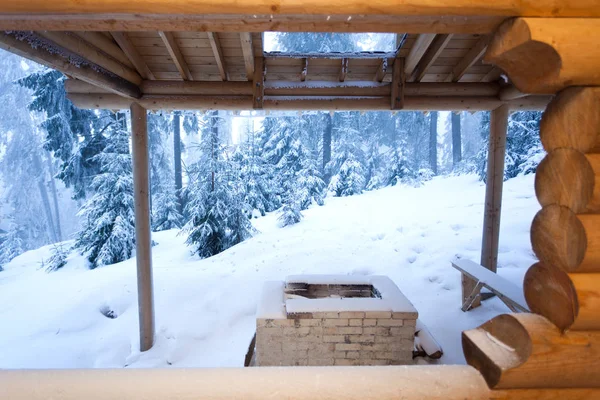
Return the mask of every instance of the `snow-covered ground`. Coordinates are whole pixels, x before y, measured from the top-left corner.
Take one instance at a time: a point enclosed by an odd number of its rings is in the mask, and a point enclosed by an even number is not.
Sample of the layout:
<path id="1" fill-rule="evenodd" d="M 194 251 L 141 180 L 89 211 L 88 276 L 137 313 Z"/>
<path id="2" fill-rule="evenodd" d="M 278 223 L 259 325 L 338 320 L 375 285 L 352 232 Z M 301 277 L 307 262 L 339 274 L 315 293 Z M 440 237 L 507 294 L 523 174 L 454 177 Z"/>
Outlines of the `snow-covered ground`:
<path id="1" fill-rule="evenodd" d="M 156 329 L 156 345 L 147 353 L 139 354 L 135 259 L 94 270 L 86 269 L 83 257 L 72 253 L 66 268 L 50 274 L 41 270 L 41 261 L 50 255 L 50 246 L 23 254 L 8 264 L 0 275 L 0 368 L 167 367 L 209 367 L 241 366 L 254 330 L 256 306 L 264 280 L 282 280 L 290 274 L 379 274 L 389 275 L 419 311 L 421 319 L 444 348 L 443 363 L 464 363 L 459 333 L 509 310 L 496 298 L 485 302 L 482 307 L 464 314 L 460 309 L 460 274 L 450 266 L 450 260 L 457 255 L 479 261 L 485 186 L 473 175 L 433 179 L 420 188 L 392 187 L 347 198 L 328 198 L 325 206 L 309 209 L 301 223 L 287 228 L 278 228 L 276 214 L 253 220 L 260 232 L 255 237 L 205 261 L 192 256 L 184 244 L 185 236 L 169 231 L 154 234 L 154 274 Z M 520 285 L 525 271 L 534 261 L 529 239 L 530 223 L 539 207 L 533 192 L 533 175 L 513 179 L 505 183 L 499 258 L 499 274 Z M 117 318 L 107 318 L 101 310 L 113 310 Z"/>

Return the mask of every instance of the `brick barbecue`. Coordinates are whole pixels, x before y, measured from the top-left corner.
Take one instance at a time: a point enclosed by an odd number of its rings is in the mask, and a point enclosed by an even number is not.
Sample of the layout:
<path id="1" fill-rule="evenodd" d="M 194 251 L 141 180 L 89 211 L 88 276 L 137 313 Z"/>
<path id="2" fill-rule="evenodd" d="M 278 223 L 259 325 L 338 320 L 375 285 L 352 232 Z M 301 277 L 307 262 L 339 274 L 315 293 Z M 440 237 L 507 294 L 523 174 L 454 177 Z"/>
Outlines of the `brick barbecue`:
<path id="1" fill-rule="evenodd" d="M 288 277 L 285 282 L 265 282 L 257 314 L 256 353 L 256 366 L 380 365 L 395 365 L 412 364 L 412 355 L 416 322 L 418 314 L 415 308 L 387 276 L 301 275 Z"/>

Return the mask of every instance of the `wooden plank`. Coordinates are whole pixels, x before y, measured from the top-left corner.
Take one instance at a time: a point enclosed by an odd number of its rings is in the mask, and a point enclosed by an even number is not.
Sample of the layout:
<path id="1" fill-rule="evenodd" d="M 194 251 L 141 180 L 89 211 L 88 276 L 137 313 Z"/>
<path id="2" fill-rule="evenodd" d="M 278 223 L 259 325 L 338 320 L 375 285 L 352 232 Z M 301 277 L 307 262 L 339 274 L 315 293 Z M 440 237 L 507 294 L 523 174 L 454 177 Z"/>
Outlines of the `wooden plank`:
<path id="1" fill-rule="evenodd" d="M 140 351 L 147 351 L 153 346 L 155 332 L 152 263 L 152 252 L 150 218 L 149 158 L 149 153 L 147 123 L 147 111 L 137 103 L 133 103 L 130 108 L 131 114 L 132 146 L 133 175 L 136 242 L 137 285 L 140 335 Z"/>
<path id="2" fill-rule="evenodd" d="M 282 0 L 274 8 L 272 2 L 265 0 L 227 0 L 217 4 L 209 0 L 198 0 L 191 2 L 184 0 L 114 0 L 107 4 L 94 2 L 75 2 L 71 0 L 56 0 L 49 2 L 42 0 L 30 0 L 26 2 L 16 1 L 4 1 L 0 7 L 0 14 L 94 14 L 98 15 L 115 14 L 159 15 L 196 14 L 219 15 L 225 10 L 232 14 L 244 14 L 250 16 L 259 14 L 316 15 L 381 15 L 418 16 L 429 15 L 474 16 L 486 15 L 507 17 L 516 16 L 549 17 L 600 17 L 600 12 L 594 0 L 581 0 L 574 4 L 566 0 L 546 4 L 531 0 L 515 2 L 511 0 L 499 0 L 492 2 L 485 0 L 457 0 L 450 2 L 446 0 L 407 0 L 387 2 L 374 7 L 360 0 L 353 0 L 324 2 L 317 0 Z"/>
<path id="3" fill-rule="evenodd" d="M 389 59 L 385 58 L 380 61 L 380 64 L 375 75 L 375 81 L 379 82 L 383 82 L 385 76 L 387 72 L 388 66 L 388 60 Z"/>
<path id="4" fill-rule="evenodd" d="M 243 32 L 245 33 L 240 33 L 240 38 L 246 71 L 248 81 L 251 81 L 253 79 L 254 71 L 254 53 L 251 33 L 247 32 Z"/>
<path id="5" fill-rule="evenodd" d="M 527 94 L 523 93 L 517 89 L 514 85 L 506 85 L 500 90 L 499 94 L 499 98 L 502 100 L 511 100 L 527 96 Z"/>
<path id="6" fill-rule="evenodd" d="M 176 42 L 172 33 L 168 32 L 159 31 L 158 33 L 163 41 L 171 57 L 172 61 L 181 75 L 182 80 L 194 80 L 187 63 L 180 50 Z"/>
<path id="7" fill-rule="evenodd" d="M 264 88 L 265 76 L 266 72 L 265 69 L 266 65 L 265 65 L 263 57 L 256 57 L 254 61 L 255 62 L 254 66 L 253 87 L 253 100 L 252 104 L 254 109 L 262 109 L 264 101 Z"/>
<path id="8" fill-rule="evenodd" d="M 470 260 L 464 259 L 456 259 L 451 262 L 452 266 L 471 279 L 482 283 L 486 286 L 500 293 L 514 302 L 523 308 L 527 310 L 527 303 L 522 288 L 521 288 L 486 268 Z"/>
<path id="9" fill-rule="evenodd" d="M 398 110 L 404 108 L 404 89 L 405 85 L 404 64 L 404 58 L 397 58 L 394 62 L 392 74 L 391 95 L 391 110 Z"/>
<path id="10" fill-rule="evenodd" d="M 405 72 L 406 76 L 411 77 L 416 67 L 436 36 L 435 34 L 420 34 L 410 49 L 410 51 L 406 58 L 405 63 Z"/>
<path id="11" fill-rule="evenodd" d="M 221 82 L 213 82 L 191 81 L 184 82 L 178 81 L 144 81 L 140 87 L 143 94 L 148 95 L 183 95 L 181 96 L 190 95 L 218 96 L 248 96 L 253 95 L 252 82 L 235 82 L 231 81 Z"/>
<path id="12" fill-rule="evenodd" d="M 527 18 L 518 18 L 505 22 L 493 37 L 485 57 L 485 61 L 496 65 L 504 70 L 518 89 L 525 93 L 552 94 L 570 86 L 600 86 L 600 70 L 598 60 L 600 60 L 600 48 L 597 39 L 600 35 L 600 19 L 562 19 L 558 25 L 555 20 L 546 18 L 535 19 Z"/>
<path id="13" fill-rule="evenodd" d="M 339 80 L 340 82 L 344 82 L 346 78 L 348 71 L 348 58 L 343 58 L 341 61 L 339 76 Z"/>
<path id="14" fill-rule="evenodd" d="M 101 50 L 126 66 L 131 68 L 135 68 L 135 67 L 121 49 L 114 41 L 110 35 L 110 33 L 108 38 L 104 33 L 84 31 L 80 32 L 72 32 Z"/>
<path id="15" fill-rule="evenodd" d="M 490 387 L 495 389 L 530 388 L 600 388 L 600 332 L 571 332 L 564 334 L 549 321 L 540 315 L 526 313 L 511 315 L 507 314 L 496 317 L 477 328 L 463 332 L 462 337 L 463 349 L 467 363 L 479 370 Z"/>
<path id="16" fill-rule="evenodd" d="M 135 71 L 127 67 L 101 51 L 78 36 L 64 32 L 40 32 L 39 34 L 61 48 L 93 64 L 97 65 L 110 72 L 136 85 L 140 84 L 142 80 L 141 76 Z"/>
<path id="17" fill-rule="evenodd" d="M 304 58 L 303 61 L 303 67 L 301 73 L 301 81 L 304 82 L 308 73 L 308 58 Z"/>
<path id="18" fill-rule="evenodd" d="M 223 53 L 219 39 L 218 34 L 213 32 L 207 32 L 208 38 L 209 38 L 211 47 L 221 76 L 221 80 L 225 81 L 228 80 L 227 74 L 227 70 L 225 62 L 224 63 Z"/>
<path id="19" fill-rule="evenodd" d="M 421 60 L 418 64 L 410 80 L 411 82 L 415 81 L 419 82 L 427 72 L 427 70 L 435 61 L 452 38 L 452 34 L 446 34 L 444 35 L 437 35 Z"/>
<path id="20" fill-rule="evenodd" d="M 458 82 L 473 65 L 482 58 L 487 48 L 489 40 L 489 36 L 483 36 L 469 51 L 465 57 L 453 68 L 451 73 L 446 80 L 449 82 Z"/>
<path id="21" fill-rule="evenodd" d="M 121 32 L 111 32 L 112 36 L 123 51 L 133 64 L 141 77 L 144 79 L 148 79 L 153 80 L 155 78 L 152 72 L 148 67 L 145 62 L 139 54 L 135 47 L 131 42 L 129 38 L 127 33 Z"/>
<path id="22" fill-rule="evenodd" d="M 137 86 L 125 80 L 107 75 L 88 65 L 84 65 L 76 66 L 70 63 L 68 59 L 54 53 L 50 53 L 41 47 L 32 48 L 25 37 L 21 40 L 0 31 L 0 48 L 46 66 L 57 70 L 68 76 L 79 79 L 114 93 L 130 98 L 139 98 L 142 94 Z M 40 44 L 40 39 L 33 34 L 28 38 Z"/>

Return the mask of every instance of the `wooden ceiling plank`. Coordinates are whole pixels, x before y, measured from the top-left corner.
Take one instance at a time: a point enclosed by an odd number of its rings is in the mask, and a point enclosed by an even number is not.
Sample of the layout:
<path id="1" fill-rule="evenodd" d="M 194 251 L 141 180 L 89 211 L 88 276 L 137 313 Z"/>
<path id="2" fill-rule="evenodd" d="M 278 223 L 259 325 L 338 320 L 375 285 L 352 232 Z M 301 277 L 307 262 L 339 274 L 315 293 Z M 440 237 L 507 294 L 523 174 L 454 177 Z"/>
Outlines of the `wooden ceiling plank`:
<path id="1" fill-rule="evenodd" d="M 431 44 L 437 35 L 434 34 L 420 34 L 415 41 L 408 54 L 405 61 L 405 74 L 410 77 L 413 73 L 416 67 Z"/>
<path id="2" fill-rule="evenodd" d="M 89 43 L 76 35 L 65 32 L 54 32 L 45 31 L 37 33 L 59 47 L 92 63 L 99 66 L 112 73 L 136 85 L 141 84 L 142 78 L 136 71 L 127 67 Z"/>
<path id="3" fill-rule="evenodd" d="M 420 82 L 426 73 L 427 69 L 432 65 L 452 38 L 453 34 L 442 34 L 436 36 L 423 57 L 417 66 L 410 80 L 411 82 L 415 81 Z"/>
<path id="4" fill-rule="evenodd" d="M 453 69 L 449 75 L 446 81 L 449 82 L 458 82 L 462 78 L 469 68 L 482 58 L 487 48 L 489 41 L 489 36 L 483 36 L 469 51 Z"/>
<path id="5" fill-rule="evenodd" d="M 240 33 L 240 38 L 246 71 L 248 81 L 251 81 L 253 79 L 254 71 L 254 54 L 253 43 L 251 33 L 247 32 L 242 32 L 244 33 Z"/>
<path id="6" fill-rule="evenodd" d="M 348 71 L 348 58 L 342 58 L 340 67 L 339 80 L 340 82 L 344 82 L 346 78 Z"/>
<path id="7" fill-rule="evenodd" d="M 117 43 L 125 54 L 130 60 L 134 65 L 140 76 L 144 79 L 154 80 L 155 76 L 149 68 L 144 60 L 140 55 L 125 32 L 111 32 L 111 34 Z"/>
<path id="8" fill-rule="evenodd" d="M 207 33 L 213 53 L 217 64 L 222 81 L 228 81 L 226 65 L 224 60 L 223 53 L 219 39 L 218 34 L 214 32 L 207 32 Z"/>
<path id="9" fill-rule="evenodd" d="M 183 55 L 180 50 L 178 45 L 173 35 L 174 34 L 170 32 L 160 31 L 158 33 L 167 49 L 170 55 L 172 60 L 180 74 L 183 80 L 193 80 L 193 77 L 191 73 L 187 63 Z"/>
<path id="10" fill-rule="evenodd" d="M 76 78 L 116 94 L 130 98 L 138 98 L 142 96 L 139 87 L 123 79 L 108 75 L 98 71 L 91 66 L 85 65 L 76 66 L 70 63 L 68 59 L 49 52 L 40 47 L 34 48 L 25 40 L 20 40 L 13 36 L 0 31 L 0 48 L 59 71 L 66 75 Z"/>

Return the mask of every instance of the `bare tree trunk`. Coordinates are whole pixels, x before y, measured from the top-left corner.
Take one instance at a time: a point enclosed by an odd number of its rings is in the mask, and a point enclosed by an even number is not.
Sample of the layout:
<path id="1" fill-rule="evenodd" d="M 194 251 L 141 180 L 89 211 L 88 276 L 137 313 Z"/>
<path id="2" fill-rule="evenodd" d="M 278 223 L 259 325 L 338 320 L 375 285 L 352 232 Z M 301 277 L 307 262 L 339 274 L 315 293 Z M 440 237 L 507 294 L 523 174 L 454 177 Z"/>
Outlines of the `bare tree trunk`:
<path id="1" fill-rule="evenodd" d="M 63 240 L 62 236 L 62 232 L 60 218 L 57 190 L 54 175 L 54 170 L 52 162 L 50 153 L 48 152 L 46 153 L 47 157 L 46 157 L 50 178 L 49 183 L 53 198 L 54 211 L 55 221 L 55 229 L 57 237 L 57 241 L 60 242 Z"/>
<path id="2" fill-rule="evenodd" d="M 433 173 L 437 175 L 437 134 L 438 114 L 437 110 L 430 113 L 430 125 L 429 148 L 429 160 L 430 166 L 433 172 Z"/>
<path id="3" fill-rule="evenodd" d="M 177 195 L 178 203 L 178 210 L 181 215 L 184 207 L 183 200 L 181 195 L 182 185 L 182 172 L 181 149 L 181 141 L 180 118 L 180 112 L 175 110 L 173 118 L 174 142 L 174 161 L 175 183 Z"/>
<path id="4" fill-rule="evenodd" d="M 460 113 L 451 113 L 452 129 L 452 138 L 453 160 L 453 168 L 457 166 L 457 164 L 461 162 L 462 158 L 461 141 L 461 134 Z"/>
<path id="5" fill-rule="evenodd" d="M 323 162 L 322 167 L 324 180 L 327 184 L 330 179 L 330 175 L 326 170 L 327 165 L 331 160 L 331 154 L 332 132 L 332 118 L 331 113 L 327 113 L 325 117 L 326 121 L 325 128 L 323 132 Z"/>
<path id="6" fill-rule="evenodd" d="M 46 217 L 46 222 L 48 233 L 52 242 L 54 243 L 57 242 L 57 235 L 55 229 L 55 225 L 53 219 L 50 203 L 44 180 L 44 173 L 41 161 L 38 153 L 34 151 L 32 155 L 34 168 L 38 173 L 37 182 L 44 210 Z"/>

